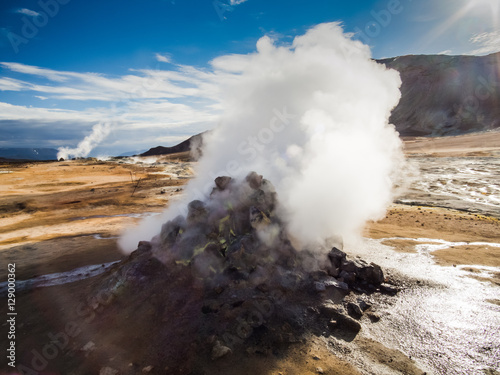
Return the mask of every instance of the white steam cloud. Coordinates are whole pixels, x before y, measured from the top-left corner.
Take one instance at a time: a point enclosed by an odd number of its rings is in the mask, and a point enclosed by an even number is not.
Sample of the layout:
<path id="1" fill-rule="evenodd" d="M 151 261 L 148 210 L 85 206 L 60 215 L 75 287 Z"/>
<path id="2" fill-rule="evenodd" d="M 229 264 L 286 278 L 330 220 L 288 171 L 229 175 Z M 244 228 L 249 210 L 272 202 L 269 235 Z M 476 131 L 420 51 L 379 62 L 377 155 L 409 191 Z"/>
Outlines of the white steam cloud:
<path id="1" fill-rule="evenodd" d="M 227 175 L 238 178 L 244 177 L 249 171 L 255 171 L 271 181 L 276 188 L 283 215 L 287 219 L 290 232 L 305 244 L 324 240 L 332 236 L 357 234 L 367 220 L 380 218 L 393 199 L 394 186 L 404 163 L 400 140 L 394 127 L 388 122 L 391 111 L 399 102 L 401 81 L 398 73 L 373 61 L 368 47 L 344 34 L 338 22 L 318 25 L 295 39 L 291 45 L 276 45 L 267 35 L 258 41 L 256 52 L 251 54 L 222 56 L 211 62 L 221 87 L 223 113 L 218 127 L 205 138 L 203 156 L 197 166 L 197 177 L 188 184 L 184 200 L 173 203 L 158 221 L 151 219 L 140 224 L 136 230 L 128 231 L 120 240 L 121 247 L 128 252 L 134 250 L 139 240 L 147 240 L 159 233 L 161 224 L 179 214 L 181 209 L 192 199 L 201 199 L 211 193 L 214 178 L 220 175 Z"/>
<path id="2" fill-rule="evenodd" d="M 111 130 L 111 127 L 109 123 L 99 123 L 93 126 L 91 134 L 87 136 L 78 144 L 76 148 L 62 147 L 58 148 L 58 152 L 57 157 L 58 160 L 62 158 L 66 160 L 72 157 L 84 157 L 88 156 L 91 151 L 101 142 L 108 136 Z"/>

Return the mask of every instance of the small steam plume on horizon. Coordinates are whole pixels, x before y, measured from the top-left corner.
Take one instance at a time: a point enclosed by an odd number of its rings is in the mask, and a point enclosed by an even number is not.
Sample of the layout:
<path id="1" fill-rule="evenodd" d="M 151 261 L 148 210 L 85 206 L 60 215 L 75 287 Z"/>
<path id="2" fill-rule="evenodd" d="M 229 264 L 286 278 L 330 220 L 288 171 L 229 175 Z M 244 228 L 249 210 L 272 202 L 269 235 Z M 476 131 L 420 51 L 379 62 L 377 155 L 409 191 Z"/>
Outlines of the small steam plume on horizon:
<path id="1" fill-rule="evenodd" d="M 404 160 L 399 135 L 389 121 L 390 112 L 399 102 L 401 81 L 398 73 L 372 61 L 369 47 L 350 39 L 351 35 L 345 35 L 339 23 L 319 24 L 293 40 L 292 45 L 277 45 L 266 35 L 257 42 L 257 51 L 247 55 L 226 55 L 215 59 L 211 63 L 220 86 L 223 114 L 217 127 L 204 138 L 203 156 L 196 166 L 196 177 L 186 186 L 184 198 L 175 202 L 158 218 L 146 220 L 137 228 L 125 232 L 118 243 L 126 253 L 134 250 L 139 240 L 148 240 L 160 232 L 161 225 L 179 214 L 192 199 L 204 199 L 210 194 L 215 176 L 227 175 L 241 180 L 251 170 L 261 174 L 275 186 L 280 204 L 280 215 L 287 221 L 289 231 L 305 245 L 324 241 L 333 236 L 345 236 L 358 233 L 366 221 L 382 217 L 394 196 L 394 185 L 398 183 Z"/>
<path id="2" fill-rule="evenodd" d="M 111 131 L 111 125 L 105 122 L 101 122 L 94 125 L 92 129 L 92 132 L 81 141 L 78 144 L 76 148 L 64 147 L 58 148 L 58 152 L 57 157 L 58 160 L 62 158 L 66 160 L 72 157 L 85 157 L 89 155 L 91 151 L 109 135 Z"/>

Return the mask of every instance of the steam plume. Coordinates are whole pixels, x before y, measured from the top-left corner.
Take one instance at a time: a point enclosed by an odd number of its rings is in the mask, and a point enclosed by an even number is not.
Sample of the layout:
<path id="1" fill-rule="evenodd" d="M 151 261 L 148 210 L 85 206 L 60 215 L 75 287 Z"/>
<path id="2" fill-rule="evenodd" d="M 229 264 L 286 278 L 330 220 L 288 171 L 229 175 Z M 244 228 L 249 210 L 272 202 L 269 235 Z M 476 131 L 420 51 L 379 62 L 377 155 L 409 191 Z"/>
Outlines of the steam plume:
<path id="1" fill-rule="evenodd" d="M 204 139 L 203 157 L 197 165 L 197 177 L 188 184 L 184 200 L 171 205 L 158 222 L 151 220 L 142 223 L 137 230 L 126 233 L 120 240 L 121 247 L 128 252 L 135 249 L 138 241 L 150 238 L 159 232 L 161 223 L 178 215 L 180 209 L 193 199 L 200 199 L 209 194 L 215 177 L 223 174 L 242 179 L 249 171 L 256 171 L 271 181 L 276 188 L 281 206 L 281 215 L 287 219 L 290 232 L 305 244 L 321 241 L 335 235 L 345 236 L 358 232 L 367 220 L 381 217 L 393 198 L 393 187 L 404 159 L 398 134 L 388 121 L 391 111 L 399 102 L 401 81 L 398 73 L 374 62 L 368 47 L 344 34 L 338 22 L 318 25 L 295 39 L 291 45 L 277 45 L 267 35 L 258 41 L 256 52 L 246 55 L 229 55 L 216 58 L 211 63 L 221 89 L 223 114 L 217 128 Z"/>
<path id="2" fill-rule="evenodd" d="M 111 127 L 109 123 L 99 123 L 94 125 L 92 129 L 92 133 L 84 138 L 77 146 L 76 148 L 62 147 L 58 148 L 57 159 L 63 158 L 64 159 L 68 159 L 71 157 L 84 157 L 88 156 L 91 151 L 103 140 L 108 136 L 111 130 Z"/>

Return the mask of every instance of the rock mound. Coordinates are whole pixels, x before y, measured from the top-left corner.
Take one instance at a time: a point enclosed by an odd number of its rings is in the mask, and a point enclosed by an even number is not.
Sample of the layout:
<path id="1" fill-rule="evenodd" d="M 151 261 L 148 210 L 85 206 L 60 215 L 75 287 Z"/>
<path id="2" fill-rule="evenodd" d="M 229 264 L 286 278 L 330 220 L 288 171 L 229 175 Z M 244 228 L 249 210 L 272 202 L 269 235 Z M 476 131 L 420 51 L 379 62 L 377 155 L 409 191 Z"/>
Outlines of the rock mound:
<path id="1" fill-rule="evenodd" d="M 345 302 L 344 297 L 383 290 L 384 274 L 379 266 L 356 259 L 349 259 L 344 252 L 336 248 L 322 254 L 305 249 L 300 251 L 294 247 L 284 224 L 276 212 L 277 196 L 271 183 L 253 171 L 242 182 L 226 177 L 218 177 L 210 197 L 206 202 L 196 200 L 189 203 L 187 215 L 178 217 L 164 224 L 160 234 L 148 242 L 141 242 L 128 259 L 115 266 L 95 282 L 92 293 L 97 296 L 106 296 L 107 306 L 99 318 L 98 330 L 116 332 L 107 339 L 141 366 L 152 365 L 154 369 L 168 369 L 169 374 L 203 373 L 202 368 L 236 352 L 266 355 L 285 349 L 292 343 L 301 341 L 306 334 L 328 335 L 333 334 L 352 339 L 362 327 L 357 320 L 370 307 L 367 303 Z M 128 343 L 135 342 L 133 355 Z M 122 374 L 133 370 L 120 369 Z"/>

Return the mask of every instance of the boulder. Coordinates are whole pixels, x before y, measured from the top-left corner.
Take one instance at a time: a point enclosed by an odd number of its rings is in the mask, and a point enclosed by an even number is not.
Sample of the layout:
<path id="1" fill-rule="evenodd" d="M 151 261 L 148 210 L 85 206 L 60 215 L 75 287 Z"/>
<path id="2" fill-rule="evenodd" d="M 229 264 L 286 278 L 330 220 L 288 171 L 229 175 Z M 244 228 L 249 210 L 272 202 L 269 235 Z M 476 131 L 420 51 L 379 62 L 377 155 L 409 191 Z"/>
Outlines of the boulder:
<path id="1" fill-rule="evenodd" d="M 399 289 L 391 285 L 387 284 L 381 284 L 380 287 L 380 291 L 383 293 L 390 295 L 395 295 L 398 293 Z"/>
<path id="2" fill-rule="evenodd" d="M 258 189 L 260 188 L 262 183 L 263 177 L 262 175 L 258 175 L 256 172 L 252 172 L 247 175 L 246 180 L 251 188 L 254 189 Z"/>
<path id="3" fill-rule="evenodd" d="M 342 306 L 334 303 L 330 300 L 326 300 L 323 304 L 319 306 L 319 310 L 320 314 L 326 318 L 332 320 L 330 319 L 336 320 L 339 316 L 344 314 L 344 310 Z"/>
<path id="4" fill-rule="evenodd" d="M 374 291 L 383 280 L 383 272 L 377 265 L 364 262 L 357 258 L 349 259 L 343 251 L 334 246 L 327 254 L 295 247 L 279 211 L 275 210 L 276 194 L 270 182 L 254 172 L 248 175 L 246 181 L 238 181 L 222 175 L 215 180 L 214 194 L 203 201 L 197 199 L 188 204 L 187 217 L 179 216 L 163 225 L 160 235 L 149 242 L 141 241 L 135 253 L 101 276 L 95 284 L 95 295 L 105 290 L 113 294 L 112 304 L 98 316 L 112 328 L 128 328 L 136 311 L 140 311 L 145 318 L 133 321 L 145 332 L 155 332 L 155 342 L 171 344 L 168 355 L 163 362 L 151 362 L 135 368 L 139 373 L 144 365 L 155 366 L 150 372 L 157 373 L 167 365 L 169 373 L 188 373 L 179 358 L 189 358 L 194 362 L 222 358 L 234 352 L 239 355 L 250 347 L 259 349 L 251 352 L 263 353 L 274 344 L 298 342 L 310 333 L 328 334 L 327 326 L 348 340 L 359 332 L 361 325 L 357 321 L 368 307 L 357 300 L 351 293 Z M 389 291 L 389 286 L 383 286 L 382 290 Z"/>
<path id="5" fill-rule="evenodd" d="M 353 272 L 348 272 L 344 270 L 342 270 L 339 276 L 345 283 L 350 284 L 354 283 L 356 280 L 356 274 Z"/>
<path id="6" fill-rule="evenodd" d="M 162 225 L 162 228 L 160 233 L 160 237 L 161 243 L 165 246 L 171 245 L 176 242 L 177 237 L 180 233 L 184 231 L 187 223 L 183 216 L 180 215 L 172 220 Z"/>
<path id="7" fill-rule="evenodd" d="M 361 324 L 357 321 L 350 317 L 343 314 L 342 314 L 337 317 L 337 327 L 340 329 L 356 334 L 361 330 Z"/>
<path id="8" fill-rule="evenodd" d="M 379 322 L 381 318 L 379 314 L 369 311 L 371 312 L 367 312 L 367 314 L 366 314 L 372 323 L 374 323 Z"/>
<path id="9" fill-rule="evenodd" d="M 327 289 L 329 287 L 334 287 L 338 289 L 340 289 L 346 291 L 349 289 L 348 285 L 344 282 L 338 280 L 332 277 L 329 277 L 322 281 Z"/>
<path id="10" fill-rule="evenodd" d="M 347 307 L 347 311 L 350 316 L 356 319 L 360 319 L 363 315 L 363 312 L 359 305 L 353 302 L 348 302 Z"/>
<path id="11" fill-rule="evenodd" d="M 384 275 L 381 267 L 371 262 L 369 266 L 359 268 L 356 273 L 358 280 L 366 284 L 370 284 L 378 286 L 384 282 Z"/>
<path id="12" fill-rule="evenodd" d="M 335 247 L 334 246 L 330 252 L 329 251 L 328 258 L 329 258 L 331 263 L 334 268 L 339 269 L 342 263 L 346 258 L 346 255 L 347 254 Z"/>
<path id="13" fill-rule="evenodd" d="M 205 203 L 199 200 L 194 200 L 188 204 L 188 208 L 187 221 L 188 225 L 193 225 L 206 222 L 208 217 L 208 212 Z"/>
<path id="14" fill-rule="evenodd" d="M 220 191 L 224 191 L 232 181 L 232 178 L 228 176 L 220 176 L 215 179 L 215 183 L 218 190 L 219 189 Z"/>
<path id="15" fill-rule="evenodd" d="M 360 269 L 364 268 L 368 265 L 367 263 L 363 261 L 358 259 L 350 260 L 344 259 L 341 264 L 340 269 L 347 272 L 352 273 L 358 273 Z"/>

